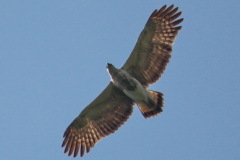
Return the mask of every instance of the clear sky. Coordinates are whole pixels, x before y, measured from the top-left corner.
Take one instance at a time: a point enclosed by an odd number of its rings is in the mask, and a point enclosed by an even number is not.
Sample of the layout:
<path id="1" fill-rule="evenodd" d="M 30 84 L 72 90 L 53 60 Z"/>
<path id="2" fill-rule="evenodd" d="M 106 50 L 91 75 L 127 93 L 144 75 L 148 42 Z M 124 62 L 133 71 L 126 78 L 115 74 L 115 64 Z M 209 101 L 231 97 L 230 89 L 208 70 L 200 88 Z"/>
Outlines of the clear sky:
<path id="1" fill-rule="evenodd" d="M 102 91 L 109 82 L 109 76 L 106 70 L 106 63 L 109 62 L 120 68 L 129 55 L 135 44 L 137 38 L 152 11 L 166 4 L 178 6 L 183 13 L 183 27 L 176 39 L 171 60 L 162 78 L 149 88 L 165 93 L 165 106 L 164 111 L 160 116 L 145 120 L 135 105 L 133 114 L 128 121 L 118 131 L 97 143 L 90 153 L 85 155 L 82 159 L 91 160 L 149 160 L 240 160 L 240 43 L 239 23 L 240 11 L 240 1 L 234 0 L 229 1 L 225 0 L 212 1 L 208 0 L 195 1 L 181 0 L 123 0 L 119 1 L 105 0 L 101 1 L 73 0 L 0 0 L 0 7 L 0 143 L 0 160 L 29 160 L 56 159 L 61 160 L 74 159 L 64 154 L 61 146 L 63 133 L 72 120 Z"/>

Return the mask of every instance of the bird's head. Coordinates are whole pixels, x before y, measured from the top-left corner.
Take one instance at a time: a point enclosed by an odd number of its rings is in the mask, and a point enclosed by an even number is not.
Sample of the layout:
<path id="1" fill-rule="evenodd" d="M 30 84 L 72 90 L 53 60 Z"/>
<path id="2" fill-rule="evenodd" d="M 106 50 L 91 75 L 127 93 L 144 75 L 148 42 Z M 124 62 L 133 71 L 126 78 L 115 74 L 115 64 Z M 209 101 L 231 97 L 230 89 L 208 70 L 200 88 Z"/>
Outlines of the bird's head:
<path id="1" fill-rule="evenodd" d="M 108 63 L 107 64 L 106 68 L 108 69 L 114 67 L 112 64 Z"/>
<path id="2" fill-rule="evenodd" d="M 118 70 L 119 69 L 115 68 L 115 66 L 109 63 L 108 62 L 106 67 L 111 77 L 115 75 L 116 73 L 117 75 Z"/>

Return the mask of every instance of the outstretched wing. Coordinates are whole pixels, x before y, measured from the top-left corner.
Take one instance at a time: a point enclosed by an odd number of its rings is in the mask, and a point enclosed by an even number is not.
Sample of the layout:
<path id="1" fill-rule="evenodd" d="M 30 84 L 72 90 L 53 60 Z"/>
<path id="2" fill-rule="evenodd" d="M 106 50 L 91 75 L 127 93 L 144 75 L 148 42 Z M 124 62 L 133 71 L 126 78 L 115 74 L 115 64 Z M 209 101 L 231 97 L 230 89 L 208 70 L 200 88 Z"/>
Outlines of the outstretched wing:
<path id="1" fill-rule="evenodd" d="M 66 145 L 64 153 L 68 152 L 69 157 L 74 153 L 73 157 L 76 157 L 80 149 L 81 155 L 82 157 L 86 149 L 88 153 L 93 146 L 102 138 L 112 133 L 116 130 L 128 119 L 132 112 L 133 107 L 133 102 L 119 90 L 110 83 L 106 89 L 90 104 L 84 109 L 81 113 L 69 126 L 66 130 L 64 134 L 64 140 L 62 146 L 63 147 Z"/>
<path id="2" fill-rule="evenodd" d="M 176 20 L 181 14 L 181 12 L 176 13 L 179 10 L 172 5 L 167 8 L 165 4 L 159 11 L 155 10 L 151 15 L 139 37 L 137 42 L 130 56 L 122 68 L 133 76 L 146 87 L 150 84 L 158 80 L 163 72 L 171 56 L 170 54 L 172 51 L 172 46 L 175 38 L 182 26 L 175 26 L 183 21 L 183 18 Z"/>

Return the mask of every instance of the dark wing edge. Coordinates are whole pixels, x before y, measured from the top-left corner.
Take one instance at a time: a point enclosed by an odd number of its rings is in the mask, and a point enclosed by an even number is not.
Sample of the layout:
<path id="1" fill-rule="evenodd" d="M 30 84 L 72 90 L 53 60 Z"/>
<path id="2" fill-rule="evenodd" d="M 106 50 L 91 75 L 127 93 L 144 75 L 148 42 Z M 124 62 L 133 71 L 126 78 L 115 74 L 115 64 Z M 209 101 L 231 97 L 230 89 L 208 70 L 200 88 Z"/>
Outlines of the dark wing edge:
<path id="1" fill-rule="evenodd" d="M 180 24 L 183 20 L 183 18 L 176 20 L 181 14 L 181 12 L 177 12 L 179 7 L 174 8 L 174 4 L 168 7 L 168 9 L 166 5 L 160 9 L 154 11 L 151 15 L 139 37 L 137 42 L 133 50 L 128 59 L 122 68 L 133 76 L 146 87 L 150 84 L 156 82 L 164 71 L 169 60 L 171 56 L 170 54 L 172 51 L 172 46 L 177 35 L 179 30 L 183 27 L 176 25 Z"/>
<path id="2" fill-rule="evenodd" d="M 87 154 L 90 150 L 99 140 L 108 135 L 115 132 L 121 125 L 125 123 L 131 114 L 133 110 L 133 102 L 119 90 L 117 89 L 110 83 L 106 89 L 90 104 L 84 109 L 81 113 L 69 126 L 66 130 L 64 134 L 64 140 L 62 144 L 62 147 L 66 146 L 64 153 L 68 152 L 69 157 L 73 154 L 74 157 L 77 157 L 79 150 L 81 158 L 84 154 L 86 150 Z"/>

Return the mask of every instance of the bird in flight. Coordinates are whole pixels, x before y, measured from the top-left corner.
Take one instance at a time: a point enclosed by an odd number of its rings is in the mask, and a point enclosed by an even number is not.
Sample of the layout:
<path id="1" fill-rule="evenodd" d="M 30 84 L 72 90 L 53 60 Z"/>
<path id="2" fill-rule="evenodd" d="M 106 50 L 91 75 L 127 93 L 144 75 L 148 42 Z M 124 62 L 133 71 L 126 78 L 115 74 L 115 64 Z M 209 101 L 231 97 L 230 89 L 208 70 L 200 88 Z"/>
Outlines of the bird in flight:
<path id="1" fill-rule="evenodd" d="M 172 48 L 175 38 L 182 26 L 178 26 L 183 20 L 183 18 L 179 19 L 177 18 L 182 14 L 172 5 L 168 7 L 166 5 L 158 10 L 155 10 L 150 16 L 143 30 L 140 35 L 132 52 L 123 66 L 119 69 L 115 68 L 112 64 L 108 63 L 107 65 L 107 69 L 110 75 L 111 81 L 101 94 L 82 111 L 78 117 L 76 117 L 66 130 L 64 134 L 64 140 L 62 144 L 65 149 L 64 153 L 68 153 L 69 157 L 73 154 L 75 158 L 79 152 L 81 157 L 93 147 L 99 140 L 108 135 L 115 132 L 121 125 L 127 121 L 133 110 L 133 105 L 136 103 L 141 112 L 146 119 L 157 115 L 162 112 L 163 104 L 163 95 L 162 93 L 147 89 L 148 85 L 156 82 L 164 71 L 167 64 L 171 56 Z"/>

